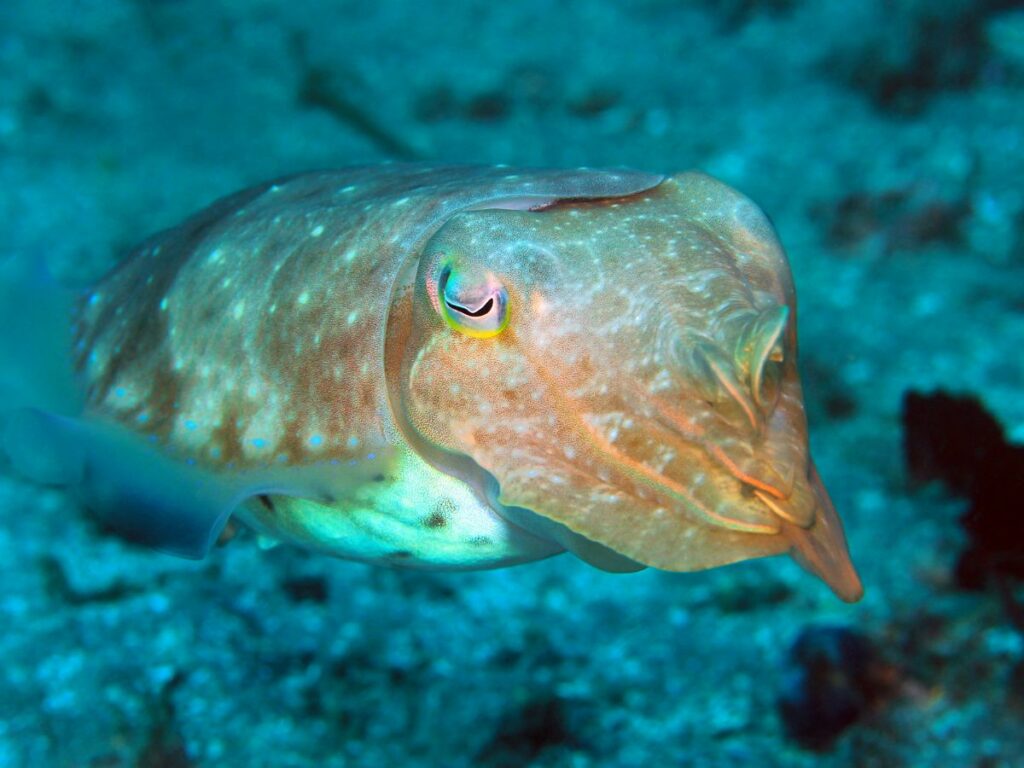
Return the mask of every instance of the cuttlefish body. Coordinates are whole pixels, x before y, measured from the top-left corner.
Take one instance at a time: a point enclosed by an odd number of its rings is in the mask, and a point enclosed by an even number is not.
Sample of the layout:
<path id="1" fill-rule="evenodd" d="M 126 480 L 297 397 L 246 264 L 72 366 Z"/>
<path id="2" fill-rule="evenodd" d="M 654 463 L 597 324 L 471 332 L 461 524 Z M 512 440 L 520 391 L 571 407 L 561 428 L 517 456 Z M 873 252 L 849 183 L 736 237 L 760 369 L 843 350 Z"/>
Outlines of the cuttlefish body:
<path id="1" fill-rule="evenodd" d="M 237 193 L 145 243 L 80 302 L 74 329 L 74 359 L 83 393 L 78 410 L 23 408 L 7 417 L 5 444 L 16 465 L 39 479 L 73 487 L 110 522 L 145 543 L 188 556 L 203 556 L 232 513 L 266 536 L 344 558 L 426 567 L 483 568 L 539 559 L 567 549 L 604 569 L 689 571 L 790 551 L 846 601 L 861 595 L 839 522 L 809 456 L 805 415 L 797 370 L 794 291 L 786 259 L 765 216 L 749 199 L 697 172 L 666 178 L 641 173 L 387 166 L 296 176 Z"/>

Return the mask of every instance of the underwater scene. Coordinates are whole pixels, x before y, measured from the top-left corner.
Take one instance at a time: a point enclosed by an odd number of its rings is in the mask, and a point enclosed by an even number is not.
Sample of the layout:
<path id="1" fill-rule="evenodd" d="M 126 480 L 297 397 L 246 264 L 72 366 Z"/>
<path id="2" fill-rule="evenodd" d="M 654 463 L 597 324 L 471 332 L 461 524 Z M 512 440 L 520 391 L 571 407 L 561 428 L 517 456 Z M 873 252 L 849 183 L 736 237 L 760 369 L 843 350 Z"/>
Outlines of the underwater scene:
<path id="1" fill-rule="evenodd" d="M 385 0 L 3 0 L 0 20 L 0 766 L 175 768 L 350 766 L 444 768 L 733 766 L 1024 767 L 1024 6 L 1020 0 L 525 0 L 516 3 Z"/>

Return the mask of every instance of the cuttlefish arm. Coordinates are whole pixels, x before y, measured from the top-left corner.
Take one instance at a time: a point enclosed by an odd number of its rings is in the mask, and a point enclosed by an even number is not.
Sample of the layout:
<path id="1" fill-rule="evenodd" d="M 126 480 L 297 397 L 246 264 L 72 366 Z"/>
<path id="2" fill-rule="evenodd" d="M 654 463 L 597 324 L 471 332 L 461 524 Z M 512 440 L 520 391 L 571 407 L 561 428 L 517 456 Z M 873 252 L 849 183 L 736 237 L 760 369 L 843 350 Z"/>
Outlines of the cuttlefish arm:
<path id="1" fill-rule="evenodd" d="M 812 525 L 805 527 L 788 523 L 783 523 L 783 533 L 792 546 L 791 552 L 798 563 L 824 581 L 845 602 L 857 602 L 864 594 L 863 586 L 850 557 L 842 524 L 829 495 L 812 460 L 809 477 L 818 501 L 817 513 Z"/>

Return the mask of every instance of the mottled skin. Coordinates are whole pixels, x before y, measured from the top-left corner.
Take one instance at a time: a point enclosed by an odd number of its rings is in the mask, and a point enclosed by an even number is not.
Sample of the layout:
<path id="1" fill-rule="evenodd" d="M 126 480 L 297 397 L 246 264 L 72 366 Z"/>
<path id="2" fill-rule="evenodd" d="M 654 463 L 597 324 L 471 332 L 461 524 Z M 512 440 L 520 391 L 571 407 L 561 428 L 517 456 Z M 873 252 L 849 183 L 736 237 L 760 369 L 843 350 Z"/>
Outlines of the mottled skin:
<path id="1" fill-rule="evenodd" d="M 786 260 L 766 219 L 752 203 L 725 186 L 697 173 L 664 180 L 647 174 L 394 166 L 299 176 L 239 193 L 146 243 L 83 301 L 77 326 L 77 361 L 86 385 L 86 421 L 111 424 L 229 487 L 243 519 L 265 533 L 338 556 L 439 567 L 487 567 L 543 557 L 566 548 L 613 571 L 650 566 L 683 572 L 791 550 L 846 600 L 861 594 L 837 519 L 810 461 L 796 356 L 794 292 Z M 458 323 L 498 290 L 508 325 L 486 339 Z"/>

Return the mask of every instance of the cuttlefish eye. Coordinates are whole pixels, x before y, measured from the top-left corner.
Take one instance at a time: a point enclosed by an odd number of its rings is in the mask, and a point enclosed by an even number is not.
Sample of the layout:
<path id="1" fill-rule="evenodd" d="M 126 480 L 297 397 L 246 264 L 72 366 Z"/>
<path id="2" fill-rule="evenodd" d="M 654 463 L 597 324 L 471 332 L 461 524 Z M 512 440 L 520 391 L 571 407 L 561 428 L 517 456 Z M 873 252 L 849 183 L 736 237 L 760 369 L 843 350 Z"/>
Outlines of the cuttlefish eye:
<path id="1" fill-rule="evenodd" d="M 448 267 L 441 272 L 437 288 L 439 297 L 438 308 L 442 316 L 450 327 L 473 338 L 488 338 L 498 335 L 507 327 L 509 318 L 507 292 L 499 280 L 489 273 L 480 279 L 467 278 Z"/>

